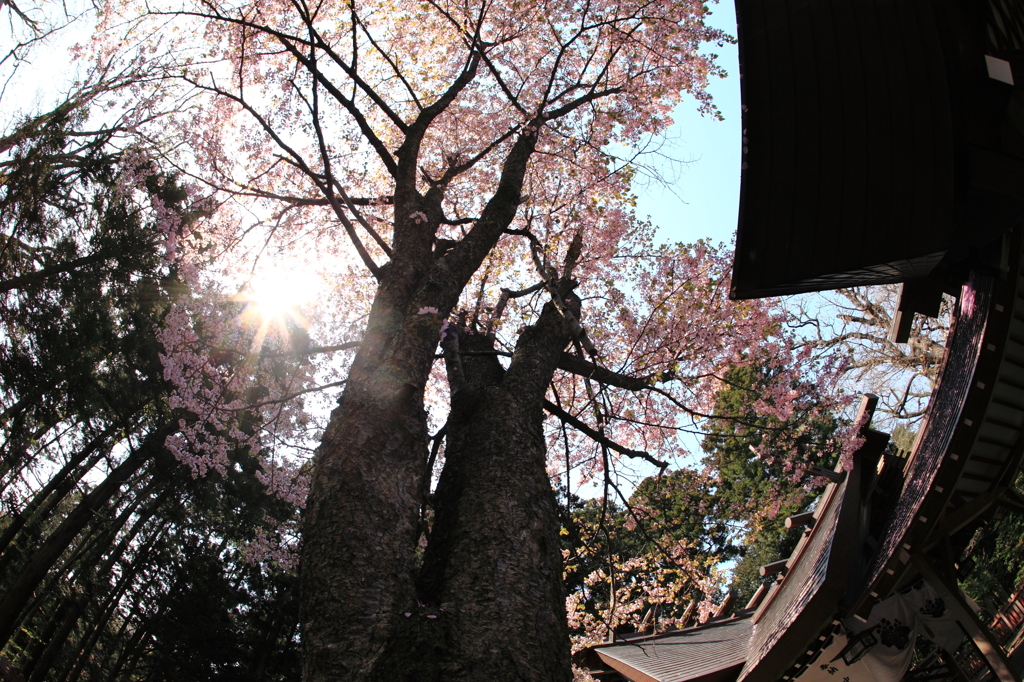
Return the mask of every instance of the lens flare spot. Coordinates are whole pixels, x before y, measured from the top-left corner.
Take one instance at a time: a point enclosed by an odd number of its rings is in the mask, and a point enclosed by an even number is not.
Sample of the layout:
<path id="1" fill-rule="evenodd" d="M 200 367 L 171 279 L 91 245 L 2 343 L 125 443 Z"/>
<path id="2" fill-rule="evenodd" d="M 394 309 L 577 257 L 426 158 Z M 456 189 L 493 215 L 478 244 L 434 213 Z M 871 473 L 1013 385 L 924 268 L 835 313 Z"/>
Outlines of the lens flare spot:
<path id="1" fill-rule="evenodd" d="M 253 277 L 237 298 L 246 305 L 242 314 L 243 321 L 258 328 L 254 341 L 254 351 L 263 345 L 269 335 L 273 335 L 283 340 L 289 339 L 296 327 L 304 329 L 308 328 L 308 322 L 302 313 L 303 308 L 314 301 L 322 286 L 322 281 L 313 273 L 294 270 L 278 270 L 262 272 Z"/>

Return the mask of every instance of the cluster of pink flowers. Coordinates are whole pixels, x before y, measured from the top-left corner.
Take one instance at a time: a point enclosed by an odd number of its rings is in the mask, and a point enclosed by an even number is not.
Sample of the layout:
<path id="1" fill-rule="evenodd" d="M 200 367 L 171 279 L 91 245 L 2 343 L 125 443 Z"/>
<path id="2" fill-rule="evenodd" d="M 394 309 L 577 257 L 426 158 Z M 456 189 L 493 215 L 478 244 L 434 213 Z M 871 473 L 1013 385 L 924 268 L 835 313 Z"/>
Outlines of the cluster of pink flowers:
<path id="1" fill-rule="evenodd" d="M 686 607 L 693 599 L 694 594 L 702 595 L 696 605 L 694 622 L 705 622 L 716 609 L 714 598 L 721 593 L 725 578 L 724 574 L 693 558 L 691 544 L 678 540 L 663 547 L 668 554 L 657 552 L 616 560 L 610 573 L 604 568 L 597 569 L 584 578 L 584 590 L 572 593 L 566 599 L 566 609 L 575 651 L 607 641 L 608 630 L 625 626 L 636 631 L 660 631 L 682 625 Z M 604 597 L 594 603 L 592 595 L 599 586 Z"/>
<path id="2" fill-rule="evenodd" d="M 242 558 L 251 563 L 269 563 L 283 570 L 294 570 L 298 564 L 298 544 L 296 528 L 294 523 L 282 526 L 272 519 L 266 519 L 266 525 L 258 526 L 255 530 L 255 537 L 243 547 Z"/>
<path id="3" fill-rule="evenodd" d="M 268 495 L 278 498 L 296 510 L 304 507 L 309 478 L 298 470 L 299 461 L 275 455 L 278 443 L 301 435 L 295 431 L 309 420 L 301 402 L 293 396 L 311 380 L 311 368 L 272 349 L 272 360 L 262 356 L 259 348 L 252 348 L 253 336 L 260 331 L 245 324 L 238 312 L 238 306 L 209 285 L 197 296 L 181 296 L 174 302 L 158 335 L 165 349 L 161 355 L 165 379 L 175 387 L 168 404 L 180 414 L 177 431 L 166 438 L 166 446 L 176 458 L 191 469 L 193 476 L 224 475 L 234 466 L 232 453 L 241 452 L 258 459 L 260 469 L 254 473 Z M 295 519 L 257 530 L 258 536 L 246 547 L 245 558 L 254 561 L 269 561 L 289 566 L 295 562 Z M 286 366 L 288 375 L 283 381 L 277 374 Z"/>

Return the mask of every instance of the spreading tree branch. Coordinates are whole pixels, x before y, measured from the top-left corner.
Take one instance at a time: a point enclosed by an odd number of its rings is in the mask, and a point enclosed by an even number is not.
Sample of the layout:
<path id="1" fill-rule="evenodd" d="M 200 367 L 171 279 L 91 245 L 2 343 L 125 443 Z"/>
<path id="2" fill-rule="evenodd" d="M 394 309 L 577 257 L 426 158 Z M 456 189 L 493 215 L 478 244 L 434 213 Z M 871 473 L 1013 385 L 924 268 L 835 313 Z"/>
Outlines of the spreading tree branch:
<path id="1" fill-rule="evenodd" d="M 628 457 L 642 459 L 662 469 L 668 468 L 668 463 L 658 460 L 646 452 L 629 449 L 603 436 L 598 432 L 553 403 L 545 399 L 544 404 L 545 410 L 565 423 L 571 426 L 598 443 Z"/>

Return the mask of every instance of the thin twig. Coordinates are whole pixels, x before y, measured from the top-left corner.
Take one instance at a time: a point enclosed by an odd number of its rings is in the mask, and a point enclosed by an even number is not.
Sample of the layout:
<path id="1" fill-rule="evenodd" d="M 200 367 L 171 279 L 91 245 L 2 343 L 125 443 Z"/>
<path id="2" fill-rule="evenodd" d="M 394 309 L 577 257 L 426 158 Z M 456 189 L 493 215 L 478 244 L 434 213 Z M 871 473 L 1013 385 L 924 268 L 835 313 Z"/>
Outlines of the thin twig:
<path id="1" fill-rule="evenodd" d="M 612 441 L 553 403 L 545 399 L 544 408 L 550 413 L 600 444 L 629 457 L 643 459 L 663 470 L 668 467 L 668 463 L 658 460 L 647 452 L 632 450 Z"/>

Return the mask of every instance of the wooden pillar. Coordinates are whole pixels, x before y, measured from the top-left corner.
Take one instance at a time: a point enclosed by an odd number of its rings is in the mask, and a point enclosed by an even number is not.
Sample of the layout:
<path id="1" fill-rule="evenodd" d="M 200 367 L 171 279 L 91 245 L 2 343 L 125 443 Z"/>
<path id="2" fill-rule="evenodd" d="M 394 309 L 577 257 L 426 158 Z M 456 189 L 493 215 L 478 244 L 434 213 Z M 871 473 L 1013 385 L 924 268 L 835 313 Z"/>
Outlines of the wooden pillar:
<path id="1" fill-rule="evenodd" d="M 957 585 L 934 568 L 930 560 L 922 554 L 916 552 L 912 557 L 912 561 L 923 577 L 939 594 L 956 619 L 972 639 L 995 675 L 1000 682 L 1021 682 L 1021 678 L 1011 667 L 1004 653 L 983 623 L 977 617 L 964 599 Z"/>
<path id="2" fill-rule="evenodd" d="M 946 664 L 950 677 L 950 679 L 956 682 L 968 682 L 968 679 L 964 672 L 957 661 L 955 655 L 940 649 L 941 652 L 939 660 Z"/>

